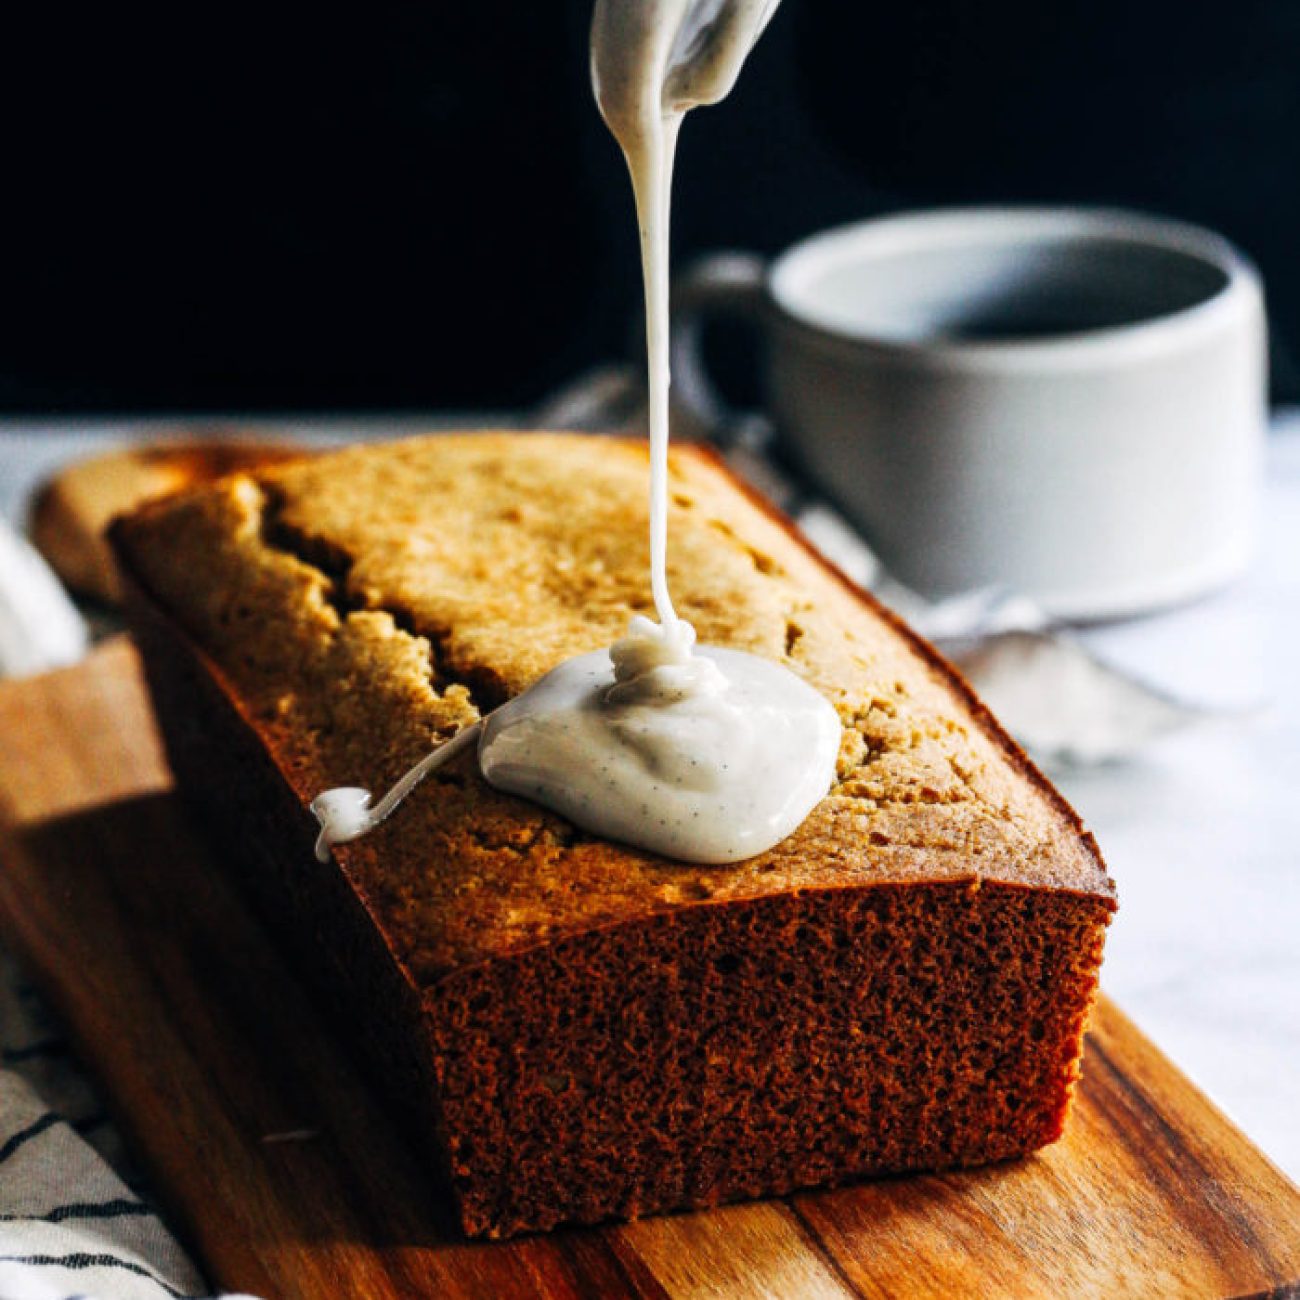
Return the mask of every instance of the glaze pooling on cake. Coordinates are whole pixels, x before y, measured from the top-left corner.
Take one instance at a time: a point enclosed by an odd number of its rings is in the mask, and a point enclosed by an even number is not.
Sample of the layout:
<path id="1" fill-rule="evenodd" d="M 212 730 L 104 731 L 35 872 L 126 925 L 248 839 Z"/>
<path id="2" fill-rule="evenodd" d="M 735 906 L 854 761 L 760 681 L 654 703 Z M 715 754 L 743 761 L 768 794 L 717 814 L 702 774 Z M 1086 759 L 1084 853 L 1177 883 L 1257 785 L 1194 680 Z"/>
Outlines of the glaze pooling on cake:
<path id="1" fill-rule="evenodd" d="M 776 662 L 722 648 L 704 647 L 687 657 L 652 658 L 661 629 L 634 625 L 632 633 L 608 653 L 598 652 L 563 662 L 531 690 L 534 707 L 517 708 L 512 700 L 487 718 L 479 751 L 483 776 L 498 788 L 533 798 L 605 838 L 629 842 L 667 857 L 703 863 L 728 863 L 759 854 L 792 833 L 830 788 L 840 743 L 840 719 L 822 696 Z"/>

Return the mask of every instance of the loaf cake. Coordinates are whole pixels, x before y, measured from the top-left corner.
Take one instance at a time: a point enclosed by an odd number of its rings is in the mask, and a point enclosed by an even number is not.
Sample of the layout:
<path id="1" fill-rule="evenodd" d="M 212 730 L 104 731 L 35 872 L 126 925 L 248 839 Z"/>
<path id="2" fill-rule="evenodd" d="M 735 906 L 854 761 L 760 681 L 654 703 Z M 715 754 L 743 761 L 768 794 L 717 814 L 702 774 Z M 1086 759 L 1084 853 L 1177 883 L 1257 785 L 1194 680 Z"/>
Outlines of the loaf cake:
<path id="1" fill-rule="evenodd" d="M 669 577 L 679 610 L 708 642 L 781 660 L 832 701 L 844 724 L 836 783 L 796 833 L 763 855 L 727 866 L 693 866 L 592 837 L 545 809 L 487 786 L 468 753 L 438 772 L 377 832 L 315 862 L 310 799 L 331 785 L 383 789 L 430 748 L 572 655 L 609 646 L 634 612 L 649 613 L 646 450 L 641 444 L 569 434 L 487 434 L 410 439 L 238 475 L 146 505 L 112 530 L 158 719 L 180 788 L 230 847 L 222 857 L 345 1021 L 361 1056 L 431 1146 L 467 1234 L 495 1236 L 786 1192 L 869 1175 L 968 1166 L 1029 1153 L 1062 1133 L 1115 894 L 1094 842 L 1065 803 L 936 654 L 816 556 L 706 452 L 686 446 L 672 453 Z"/>

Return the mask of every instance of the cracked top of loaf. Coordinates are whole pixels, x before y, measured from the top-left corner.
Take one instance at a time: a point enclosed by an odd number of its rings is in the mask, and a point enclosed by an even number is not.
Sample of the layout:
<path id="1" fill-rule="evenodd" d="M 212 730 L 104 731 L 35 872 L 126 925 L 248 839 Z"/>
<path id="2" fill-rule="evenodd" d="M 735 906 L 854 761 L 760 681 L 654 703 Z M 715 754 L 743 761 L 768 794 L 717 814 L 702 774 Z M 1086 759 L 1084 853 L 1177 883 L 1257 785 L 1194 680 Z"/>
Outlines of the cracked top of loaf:
<path id="1" fill-rule="evenodd" d="M 133 578 L 209 660 L 304 805 L 328 786 L 363 785 L 378 794 L 431 747 L 570 656 L 610 645 L 635 612 L 652 613 L 647 556 L 648 460 L 643 444 L 578 435 L 493 433 L 419 438 L 357 448 L 230 478 L 150 504 L 118 525 L 117 546 Z M 762 855 L 734 865 L 688 866 L 590 836 L 545 809 L 487 786 L 468 755 L 430 777 L 387 823 L 362 840 L 335 848 L 336 857 L 413 979 L 427 986 L 451 969 L 570 933 L 685 906 L 710 905 L 796 890 L 948 879 L 1050 888 L 1114 898 L 1098 850 L 1075 816 L 940 659 L 819 560 L 705 452 L 685 446 L 672 452 L 668 575 L 678 610 L 707 642 L 782 660 L 832 701 L 844 724 L 836 784 L 794 835 Z M 312 870 L 310 837 L 303 833 L 303 870 Z"/>

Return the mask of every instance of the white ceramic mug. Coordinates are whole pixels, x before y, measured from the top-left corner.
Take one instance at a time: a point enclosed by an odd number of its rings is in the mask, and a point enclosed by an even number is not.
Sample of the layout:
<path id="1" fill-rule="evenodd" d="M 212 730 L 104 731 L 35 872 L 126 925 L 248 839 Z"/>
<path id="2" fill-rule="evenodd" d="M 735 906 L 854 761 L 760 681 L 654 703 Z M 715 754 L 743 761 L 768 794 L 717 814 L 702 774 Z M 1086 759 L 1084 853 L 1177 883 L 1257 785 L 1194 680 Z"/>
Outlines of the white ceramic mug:
<path id="1" fill-rule="evenodd" d="M 1140 612 L 1202 594 L 1240 572 L 1250 556 L 1266 408 L 1266 332 L 1260 284 L 1252 267 L 1225 239 L 1194 226 L 1130 213 L 1083 209 L 971 209 L 928 212 L 867 221 L 810 237 L 769 264 L 737 253 L 714 256 L 682 277 L 674 288 L 675 396 L 697 419 L 716 424 L 722 416 L 698 354 L 699 324 L 713 313 L 738 313 L 759 322 L 765 340 L 768 405 L 786 454 L 860 526 L 894 576 L 932 598 L 995 584 L 1025 593 L 1063 619 L 1096 619 Z"/>

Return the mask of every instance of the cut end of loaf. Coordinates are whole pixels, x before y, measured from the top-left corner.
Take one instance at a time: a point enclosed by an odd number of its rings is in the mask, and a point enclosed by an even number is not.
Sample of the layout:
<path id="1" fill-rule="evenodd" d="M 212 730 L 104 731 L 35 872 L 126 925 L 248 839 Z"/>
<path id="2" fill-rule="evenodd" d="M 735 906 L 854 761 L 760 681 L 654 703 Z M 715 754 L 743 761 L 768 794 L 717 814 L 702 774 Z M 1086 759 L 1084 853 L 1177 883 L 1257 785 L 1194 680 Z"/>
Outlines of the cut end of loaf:
<path id="1" fill-rule="evenodd" d="M 950 883 L 923 888 L 812 892 L 739 907 L 701 907 L 629 932 L 617 929 L 463 974 L 429 1002 L 451 1177 L 467 1232 L 495 1236 L 794 1191 L 874 1175 L 964 1167 L 1025 1155 L 1061 1136 L 1110 911 L 1092 898 Z"/>

